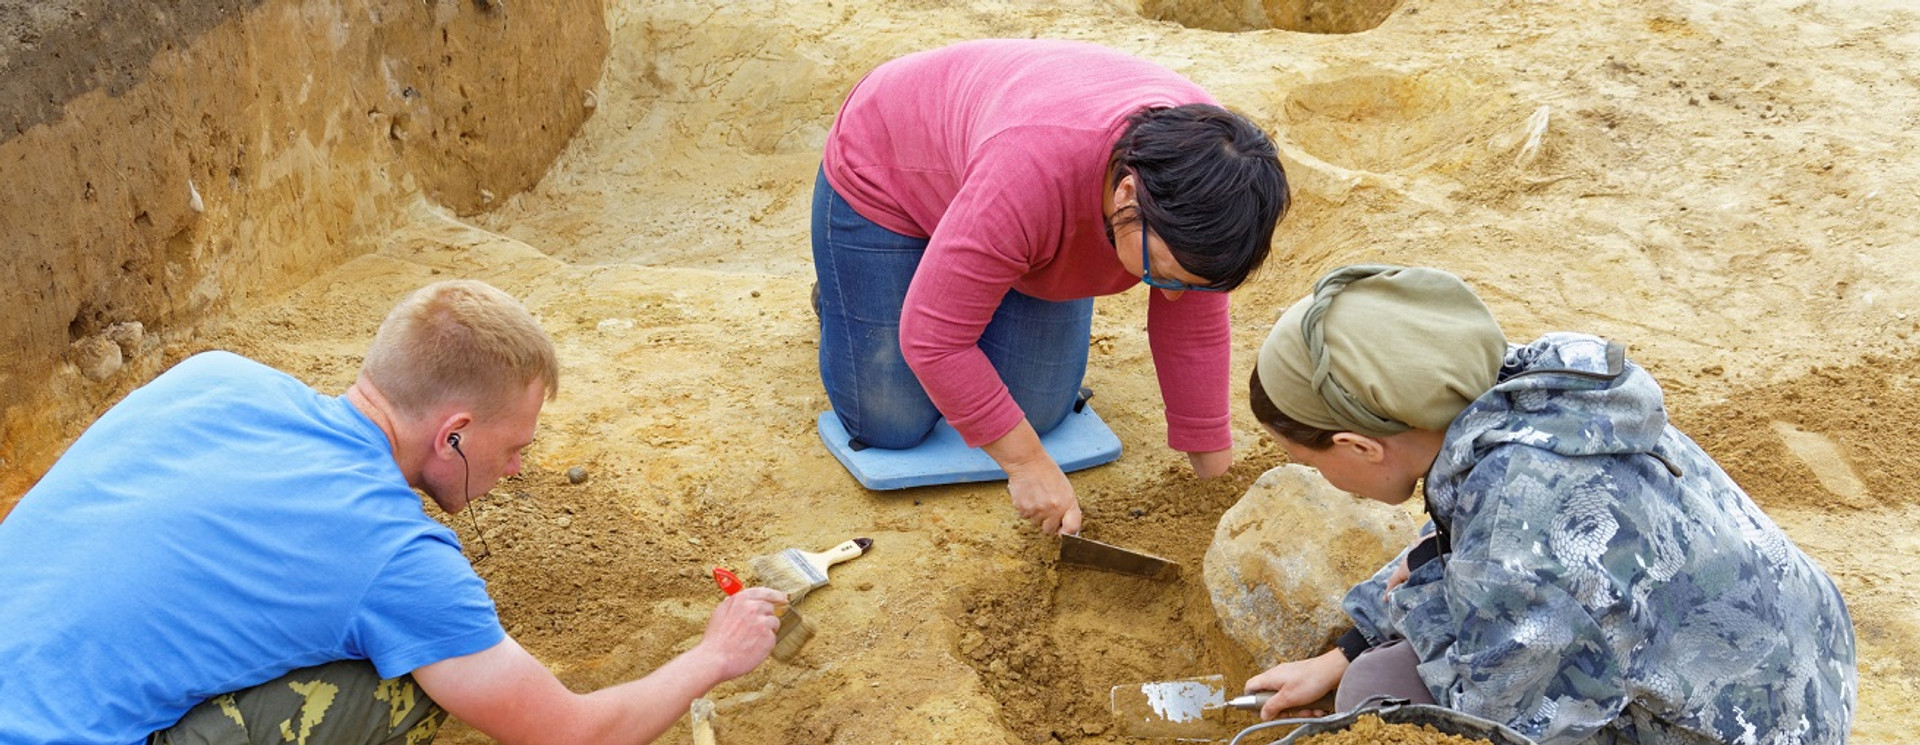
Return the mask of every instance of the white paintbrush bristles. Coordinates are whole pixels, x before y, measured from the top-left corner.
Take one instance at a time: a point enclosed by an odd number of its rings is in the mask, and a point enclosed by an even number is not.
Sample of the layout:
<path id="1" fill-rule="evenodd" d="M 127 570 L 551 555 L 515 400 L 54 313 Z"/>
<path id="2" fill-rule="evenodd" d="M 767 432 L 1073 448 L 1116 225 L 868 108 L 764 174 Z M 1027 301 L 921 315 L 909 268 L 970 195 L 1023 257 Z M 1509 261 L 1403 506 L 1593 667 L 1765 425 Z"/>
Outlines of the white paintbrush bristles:
<path id="1" fill-rule="evenodd" d="M 872 541 L 864 538 L 849 540 L 822 552 L 806 552 L 790 548 L 777 553 L 753 557 L 748 563 L 760 584 L 788 593 L 790 603 L 796 603 L 812 590 L 829 583 L 827 568 L 834 564 L 862 555 Z"/>
<path id="2" fill-rule="evenodd" d="M 799 613 L 789 605 L 782 614 L 780 627 L 776 635 L 776 643 L 771 654 L 774 658 L 783 662 L 790 662 L 798 652 L 816 633 L 812 624 L 801 617 Z"/>

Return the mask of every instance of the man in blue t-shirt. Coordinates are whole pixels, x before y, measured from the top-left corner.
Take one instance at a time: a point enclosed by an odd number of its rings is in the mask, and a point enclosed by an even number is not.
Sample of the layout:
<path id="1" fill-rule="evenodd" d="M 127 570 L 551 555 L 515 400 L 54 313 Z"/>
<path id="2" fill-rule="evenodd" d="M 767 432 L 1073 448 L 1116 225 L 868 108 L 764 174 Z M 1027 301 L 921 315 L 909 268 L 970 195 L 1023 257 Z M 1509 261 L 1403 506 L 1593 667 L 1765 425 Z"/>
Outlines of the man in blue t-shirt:
<path id="1" fill-rule="evenodd" d="M 558 366 L 551 341 L 517 300 L 479 281 L 457 280 L 428 285 L 401 302 L 381 325 L 354 384 L 341 397 L 324 396 L 286 374 L 224 351 L 195 355 L 129 395 L 84 432 L 0 526 L 0 743 L 78 743 L 425 742 L 449 713 L 501 742 L 646 743 L 671 726 L 695 697 L 757 666 L 772 650 L 783 593 L 754 587 L 719 603 L 699 644 L 644 678 L 590 694 L 573 694 L 504 631 L 483 582 L 466 561 L 454 534 L 424 512 L 416 488 L 451 515 L 520 467 L 543 405 L 558 391 Z"/>

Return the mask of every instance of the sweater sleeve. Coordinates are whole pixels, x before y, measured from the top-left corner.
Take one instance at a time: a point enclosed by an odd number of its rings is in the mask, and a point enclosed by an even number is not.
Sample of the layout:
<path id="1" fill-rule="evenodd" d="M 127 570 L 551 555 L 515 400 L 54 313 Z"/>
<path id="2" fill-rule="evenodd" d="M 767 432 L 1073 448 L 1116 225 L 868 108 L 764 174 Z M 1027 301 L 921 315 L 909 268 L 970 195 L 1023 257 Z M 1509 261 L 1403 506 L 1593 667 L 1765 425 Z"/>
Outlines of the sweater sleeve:
<path id="1" fill-rule="evenodd" d="M 934 404 L 970 447 L 977 447 L 1001 438 L 1025 417 L 977 342 L 1008 290 L 1025 274 L 1052 261 L 1059 251 L 1062 217 L 1086 185 L 1066 183 L 1065 169 L 1047 167 L 1046 161 L 1030 154 L 1062 151 L 1064 147 L 1035 141 L 1050 133 L 1030 131 L 1003 135 L 969 164 L 961 186 L 935 230 L 906 295 L 901 317 L 900 342 L 903 355 Z"/>
<path id="2" fill-rule="evenodd" d="M 1228 296 L 1221 292 L 1183 292 L 1177 300 L 1170 300 L 1159 290 L 1149 290 L 1148 322 L 1149 342 L 1165 408 L 1168 447 L 1185 452 L 1211 452 L 1232 447 L 1229 408 L 1231 334 Z"/>

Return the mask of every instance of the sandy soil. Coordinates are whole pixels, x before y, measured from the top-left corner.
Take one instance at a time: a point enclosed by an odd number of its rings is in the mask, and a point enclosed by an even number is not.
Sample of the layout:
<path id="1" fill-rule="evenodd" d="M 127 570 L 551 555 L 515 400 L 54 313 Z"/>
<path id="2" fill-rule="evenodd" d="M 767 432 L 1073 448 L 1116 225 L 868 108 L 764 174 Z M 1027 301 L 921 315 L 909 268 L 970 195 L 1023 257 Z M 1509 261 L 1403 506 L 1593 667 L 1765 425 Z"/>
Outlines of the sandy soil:
<path id="1" fill-rule="evenodd" d="M 1096 40 L 1175 67 L 1268 127 L 1282 141 L 1298 197 L 1266 272 L 1234 296 L 1238 349 L 1253 349 L 1279 311 L 1330 267 L 1368 261 L 1441 265 L 1475 282 L 1515 340 L 1562 328 L 1619 338 L 1664 382 L 1675 421 L 1708 448 L 1837 580 L 1851 605 L 1861 646 L 1859 744 L 1901 743 L 1920 676 L 1920 498 L 1920 352 L 1920 193 L 1920 16 L 1906 0 L 1581 0 L 1565 3 L 1411 0 L 1362 32 L 1218 31 L 1219 19 L 1185 18 L 1181 3 L 1061 2 L 841 0 L 825 3 L 609 0 L 610 53 L 592 117 L 536 186 L 464 219 L 420 196 L 383 217 L 399 227 L 370 241 L 375 249 L 168 349 L 171 357 L 214 345 L 258 357 L 330 391 L 345 388 L 380 317 L 399 294 L 441 276 L 480 277 L 524 298 L 560 345 L 565 376 L 523 473 L 452 525 L 490 554 L 481 564 L 510 631 L 578 690 L 639 676 L 693 643 L 717 595 L 707 571 L 792 546 L 816 551 L 857 535 L 876 540 L 870 554 L 840 566 L 803 607 L 819 633 L 794 664 L 774 663 L 714 691 L 722 743 L 1121 743 L 1105 710 L 1111 685 L 1222 672 L 1234 682 L 1254 673 L 1253 655 L 1224 637 L 1197 570 L 1164 584 L 1056 565 L 1057 544 L 1018 522 L 998 484 L 864 492 L 819 445 L 811 421 L 826 405 L 816 372 L 806 208 L 819 146 L 841 94 L 869 67 L 895 55 L 971 37 L 1042 36 Z M 1127 452 L 1119 462 L 1075 475 L 1091 537 L 1165 555 L 1197 569 L 1219 515 L 1283 455 L 1237 412 L 1237 466 L 1223 479 L 1197 483 L 1168 449 L 1143 331 L 1145 296 L 1138 290 L 1098 302 L 1089 386 Z M 1301 525 L 1301 550 L 1314 550 L 1315 526 Z M 486 741 L 456 726 L 442 741 Z"/>

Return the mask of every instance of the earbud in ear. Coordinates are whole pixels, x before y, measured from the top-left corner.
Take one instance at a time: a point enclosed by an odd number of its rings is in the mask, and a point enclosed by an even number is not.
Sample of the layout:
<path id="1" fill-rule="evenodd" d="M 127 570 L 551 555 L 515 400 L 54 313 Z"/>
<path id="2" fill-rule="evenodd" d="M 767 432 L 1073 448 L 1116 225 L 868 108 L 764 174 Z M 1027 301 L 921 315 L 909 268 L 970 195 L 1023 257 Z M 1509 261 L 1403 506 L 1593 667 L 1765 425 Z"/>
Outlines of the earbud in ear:
<path id="1" fill-rule="evenodd" d="M 460 444 L 462 438 L 460 434 L 456 432 L 448 435 L 447 442 L 457 453 L 461 453 Z"/>

